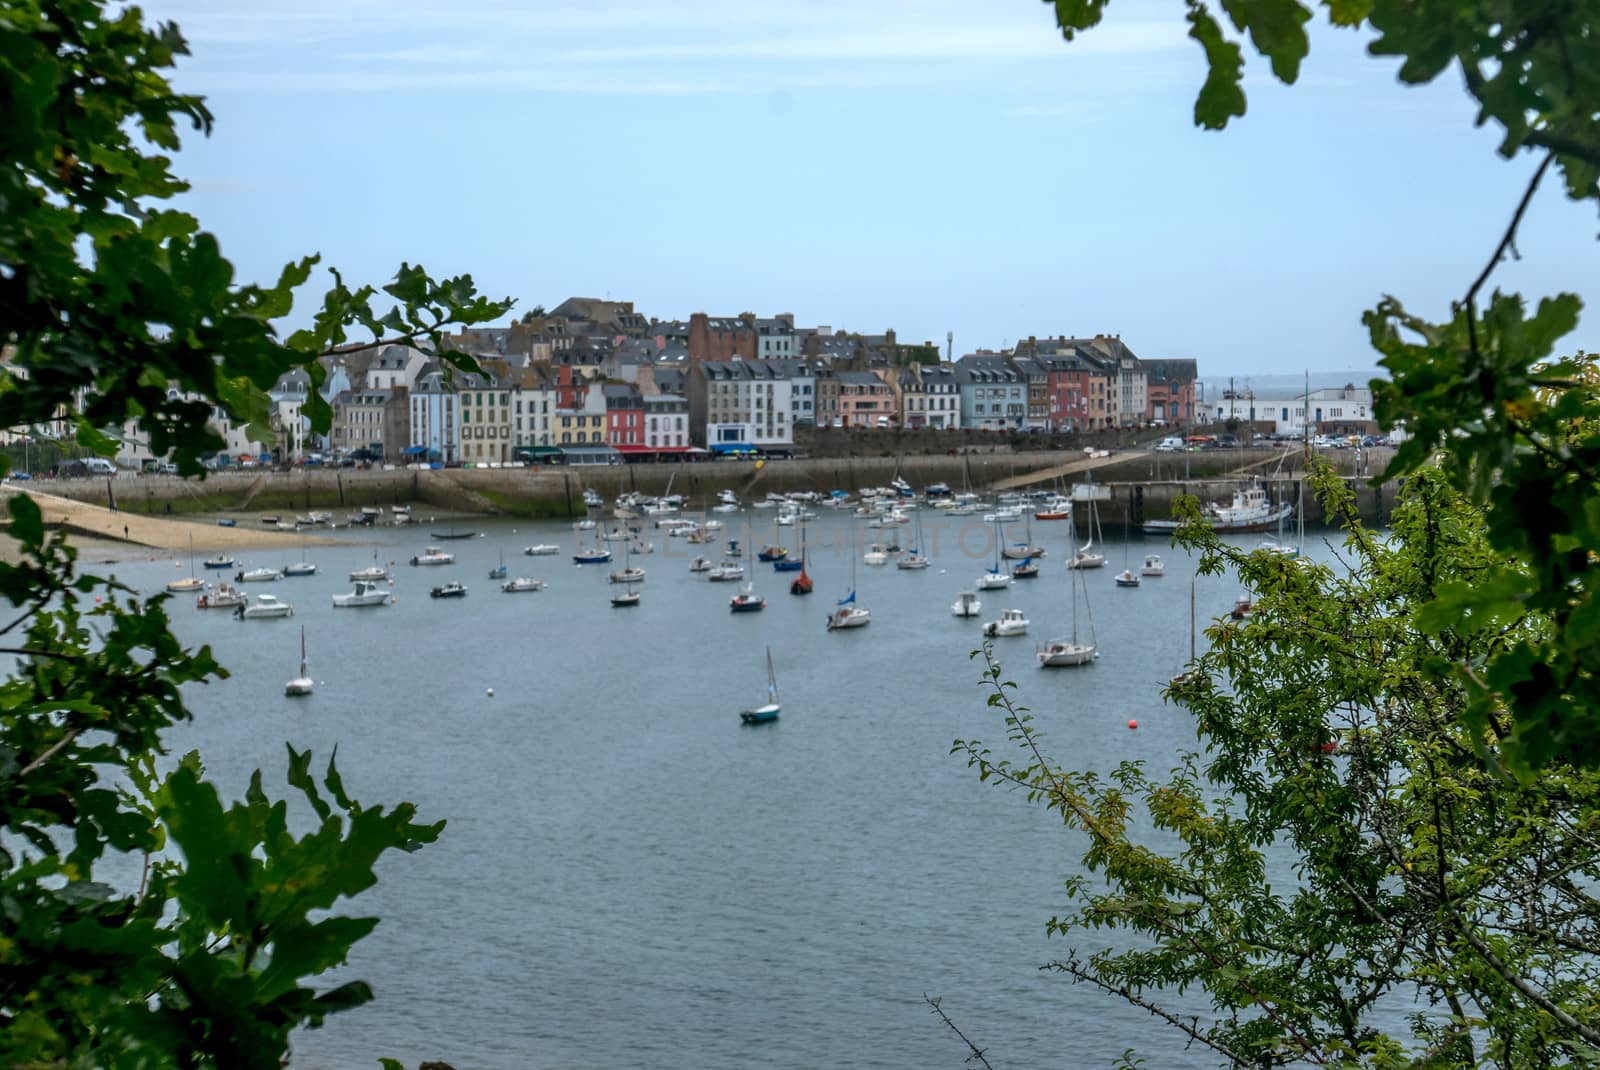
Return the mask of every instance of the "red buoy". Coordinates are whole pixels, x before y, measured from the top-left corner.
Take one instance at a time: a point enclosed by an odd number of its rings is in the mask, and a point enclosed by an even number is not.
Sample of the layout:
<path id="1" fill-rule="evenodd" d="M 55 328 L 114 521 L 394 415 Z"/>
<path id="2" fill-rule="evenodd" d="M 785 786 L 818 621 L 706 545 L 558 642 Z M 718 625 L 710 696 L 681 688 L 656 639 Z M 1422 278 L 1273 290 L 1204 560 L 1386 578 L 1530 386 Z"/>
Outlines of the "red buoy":
<path id="1" fill-rule="evenodd" d="M 1136 730 L 1138 727 L 1138 721 L 1133 719 L 1129 719 L 1127 727 L 1131 730 Z"/>

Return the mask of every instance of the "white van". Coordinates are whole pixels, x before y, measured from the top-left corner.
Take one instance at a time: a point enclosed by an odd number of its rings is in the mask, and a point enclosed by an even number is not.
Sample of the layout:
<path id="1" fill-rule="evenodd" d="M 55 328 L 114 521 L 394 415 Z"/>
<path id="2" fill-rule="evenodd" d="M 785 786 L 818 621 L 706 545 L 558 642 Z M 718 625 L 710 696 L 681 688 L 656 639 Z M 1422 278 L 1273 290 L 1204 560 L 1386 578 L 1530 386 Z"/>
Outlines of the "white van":
<path id="1" fill-rule="evenodd" d="M 1169 436 L 1162 439 L 1155 448 L 1155 452 L 1181 452 L 1184 448 L 1184 441 L 1181 437 L 1173 436 Z"/>
<path id="2" fill-rule="evenodd" d="M 98 457 L 92 457 L 84 460 L 85 470 L 91 475 L 115 475 L 118 471 L 116 465 L 107 459 Z"/>

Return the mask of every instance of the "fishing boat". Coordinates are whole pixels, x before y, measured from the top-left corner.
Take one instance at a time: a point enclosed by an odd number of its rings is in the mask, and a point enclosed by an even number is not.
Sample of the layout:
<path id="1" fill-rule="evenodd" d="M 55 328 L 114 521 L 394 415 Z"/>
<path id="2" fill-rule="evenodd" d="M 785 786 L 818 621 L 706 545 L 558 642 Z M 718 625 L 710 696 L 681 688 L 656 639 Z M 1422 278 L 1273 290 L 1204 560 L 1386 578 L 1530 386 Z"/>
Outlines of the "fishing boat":
<path id="1" fill-rule="evenodd" d="M 198 596 L 196 603 L 197 609 L 232 609 L 244 604 L 248 597 L 241 591 L 223 582 Z"/>
<path id="2" fill-rule="evenodd" d="M 430 591 L 430 597 L 437 599 L 466 597 L 467 591 L 465 585 L 458 581 L 452 581 L 433 587 Z"/>
<path id="3" fill-rule="evenodd" d="M 560 546 L 553 544 L 536 544 L 525 547 L 524 554 L 530 556 L 539 556 L 554 555 L 560 553 Z"/>
<path id="4" fill-rule="evenodd" d="M 788 551 L 786 547 L 774 545 L 766 545 L 757 553 L 757 559 L 763 562 L 773 562 L 782 560 L 787 557 Z"/>
<path id="5" fill-rule="evenodd" d="M 995 538 L 996 554 L 993 566 L 978 579 L 976 586 L 978 590 L 987 590 L 1007 588 L 1012 584 L 1012 577 L 1010 573 L 1004 570 L 1001 564 L 1000 549 L 1002 542 L 1001 530 L 999 521 L 991 521 L 995 526 Z"/>
<path id="6" fill-rule="evenodd" d="M 276 582 L 282 578 L 283 573 L 279 570 L 268 567 L 259 567 L 238 573 L 235 577 L 235 582 L 241 583 L 262 582 Z"/>
<path id="7" fill-rule="evenodd" d="M 1092 614 L 1089 608 L 1087 587 L 1081 570 L 1073 569 L 1068 573 L 1071 604 L 1071 637 L 1050 640 L 1037 649 L 1036 655 L 1041 668 L 1072 667 L 1090 663 L 1098 656 Z M 1089 638 L 1087 642 L 1079 640 L 1078 603 L 1081 593 L 1088 622 Z M 1069 545 L 1075 545 L 1075 537 L 1069 517 L 1068 539 Z"/>
<path id="8" fill-rule="evenodd" d="M 711 571 L 713 567 L 711 560 L 703 556 L 694 558 L 689 564 L 688 569 L 691 573 L 698 573 Z"/>
<path id="9" fill-rule="evenodd" d="M 1011 574 L 1013 578 L 1018 580 L 1033 579 L 1039 575 L 1040 567 L 1029 557 L 1022 560 L 1011 568 Z"/>
<path id="10" fill-rule="evenodd" d="M 390 605 L 394 599 L 390 589 L 377 582 L 369 580 L 356 580 L 352 592 L 332 595 L 332 605 L 336 608 L 366 608 Z"/>
<path id="11" fill-rule="evenodd" d="M 1136 588 L 1140 586 L 1141 582 L 1141 575 L 1128 568 L 1126 568 L 1115 576 L 1115 585 L 1122 588 Z"/>
<path id="12" fill-rule="evenodd" d="M 984 637 L 1017 637 L 1025 634 L 1029 625 L 1029 621 L 1021 609 L 1010 608 L 1003 610 L 1000 618 L 984 623 L 983 631 Z"/>
<path id="13" fill-rule="evenodd" d="M 285 685 L 285 696 L 307 696 L 313 693 L 313 680 L 309 677 L 308 669 L 304 628 L 302 625 L 301 634 L 301 650 L 298 676 L 289 680 Z"/>
<path id="14" fill-rule="evenodd" d="M 1141 575 L 1148 577 L 1159 577 L 1164 575 L 1165 567 L 1162 558 L 1155 554 L 1149 554 L 1144 557 L 1141 569 Z"/>
<path id="15" fill-rule="evenodd" d="M 888 552 L 885 543 L 872 543 L 862 557 L 862 562 L 867 565 L 876 567 L 885 565 L 888 560 Z"/>
<path id="16" fill-rule="evenodd" d="M 959 592 L 957 599 L 951 606 L 952 615 L 959 618 L 969 618 L 976 617 L 980 614 L 982 604 L 975 592 L 969 591 Z"/>
<path id="17" fill-rule="evenodd" d="M 826 630 L 831 631 L 863 627 L 871 623 L 870 610 L 858 605 L 855 580 L 855 563 L 852 557 L 852 580 L 851 587 L 847 595 L 836 602 L 836 609 L 827 616 Z"/>
<path id="18" fill-rule="evenodd" d="M 1216 531 L 1233 533 L 1262 532 L 1270 530 L 1293 512 L 1293 506 L 1287 503 L 1272 504 L 1265 488 L 1255 481 L 1245 486 L 1236 488 L 1229 503 L 1209 502 L 1202 507 L 1201 521 Z M 1145 521 L 1142 529 L 1148 534 L 1171 534 L 1181 525 L 1181 521 L 1174 519 Z"/>
<path id="19" fill-rule="evenodd" d="M 772 722 L 778 718 L 781 707 L 770 647 L 767 647 L 768 699 L 766 704 L 740 712 L 741 724 L 746 725 L 756 725 Z"/>
<path id="20" fill-rule="evenodd" d="M 203 591 L 207 585 L 204 581 L 195 576 L 193 540 L 191 535 L 189 553 L 191 576 L 172 581 L 165 585 L 165 590 L 172 593 L 189 593 Z"/>
<path id="21" fill-rule="evenodd" d="M 280 618 L 292 616 L 294 612 L 293 606 L 279 600 L 274 596 L 269 594 L 257 595 L 253 603 L 239 605 L 235 610 L 235 618 L 243 620 Z"/>
<path id="22" fill-rule="evenodd" d="M 217 556 L 205 559 L 202 563 L 202 568 L 213 570 L 221 570 L 233 568 L 235 563 L 233 558 L 227 554 L 219 554 Z"/>
<path id="23" fill-rule="evenodd" d="M 725 560 L 718 565 L 707 571 L 707 580 L 713 582 L 734 582 L 744 578 L 745 572 L 743 565 L 737 561 Z"/>
<path id="24" fill-rule="evenodd" d="M 443 550 L 436 546 L 428 546 L 422 554 L 410 558 L 410 566 L 441 566 L 453 564 L 455 560 L 454 555 Z"/>
<path id="25" fill-rule="evenodd" d="M 545 589 L 547 585 L 543 580 L 534 578 L 516 577 L 507 580 L 500 585 L 503 593 L 539 592 Z"/>

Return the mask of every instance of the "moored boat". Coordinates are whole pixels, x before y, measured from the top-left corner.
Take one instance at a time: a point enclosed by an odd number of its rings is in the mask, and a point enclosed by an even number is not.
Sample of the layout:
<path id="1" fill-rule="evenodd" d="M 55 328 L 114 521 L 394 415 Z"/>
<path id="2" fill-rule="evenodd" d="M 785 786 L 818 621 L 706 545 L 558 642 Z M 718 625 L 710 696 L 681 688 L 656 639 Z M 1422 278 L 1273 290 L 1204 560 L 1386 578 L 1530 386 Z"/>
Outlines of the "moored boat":
<path id="1" fill-rule="evenodd" d="M 767 651 L 768 687 L 768 701 L 764 705 L 740 711 L 740 716 L 742 725 L 755 725 L 768 723 L 777 719 L 781 709 L 781 705 L 773 665 L 770 646 Z"/>
<path id="2" fill-rule="evenodd" d="M 247 596 L 241 591 L 223 582 L 198 596 L 196 603 L 197 609 L 212 609 L 235 608 L 247 602 Z"/>
<path id="3" fill-rule="evenodd" d="M 455 560 L 454 555 L 447 552 L 436 546 L 428 546 L 422 554 L 414 556 L 410 559 L 410 566 L 440 566 L 453 564 Z"/>
<path id="4" fill-rule="evenodd" d="M 999 619 L 984 623 L 983 634 L 987 637 L 1014 637 L 1024 635 L 1030 623 L 1022 610 L 1013 608 L 1004 609 Z"/>
<path id="5" fill-rule="evenodd" d="M 1139 574 L 1131 570 L 1125 568 L 1122 572 L 1118 573 L 1115 578 L 1115 582 L 1118 587 L 1129 588 L 1135 588 L 1140 586 L 1141 578 Z"/>
<path id="6" fill-rule="evenodd" d="M 545 589 L 547 585 L 544 580 L 533 578 L 517 577 L 506 580 L 501 586 L 502 593 L 511 593 L 537 592 Z"/>
<path id="7" fill-rule="evenodd" d="M 560 546 L 553 544 L 535 544 L 525 547 L 524 552 L 525 555 L 532 556 L 537 556 L 554 555 L 560 553 Z"/>
<path id="8" fill-rule="evenodd" d="M 240 583 L 261 582 L 274 582 L 280 580 L 283 575 L 282 571 L 266 567 L 259 567 L 236 574 L 234 581 Z"/>
<path id="9" fill-rule="evenodd" d="M 1217 532 L 1262 532 L 1272 529 L 1294 512 L 1294 507 L 1286 502 L 1276 506 L 1272 504 L 1265 488 L 1258 483 L 1252 483 L 1234 490 L 1231 501 L 1225 505 L 1219 502 L 1206 503 L 1202 508 L 1201 521 Z M 1143 531 L 1149 534 L 1172 534 L 1182 522 L 1175 519 L 1145 521 Z"/>
<path id="10" fill-rule="evenodd" d="M 314 683 L 308 672 L 304 626 L 301 628 L 301 651 L 298 675 L 285 683 L 285 696 L 306 696 L 312 694 Z"/>
<path id="11" fill-rule="evenodd" d="M 302 561 L 286 565 L 281 573 L 286 577 L 310 576 L 317 573 L 318 566 L 313 563 Z"/>
<path id="12" fill-rule="evenodd" d="M 1141 569 L 1141 575 L 1148 577 L 1159 577 L 1164 575 L 1165 566 L 1161 556 L 1154 554 L 1149 554 L 1144 557 Z"/>
<path id="13" fill-rule="evenodd" d="M 363 608 L 383 606 L 391 604 L 394 597 L 389 589 L 377 582 L 369 580 L 356 580 L 352 592 L 332 595 L 332 605 L 336 608 Z"/>
<path id="14" fill-rule="evenodd" d="M 203 560 L 202 565 L 204 569 L 218 570 L 229 569 L 234 567 L 235 562 L 231 555 L 225 554 L 218 554 L 220 555 Z"/>
<path id="15" fill-rule="evenodd" d="M 257 595 L 253 603 L 239 605 L 235 611 L 235 617 L 242 620 L 279 618 L 292 616 L 294 612 L 293 606 L 279 600 L 274 596 L 269 594 Z"/>
<path id="16" fill-rule="evenodd" d="M 430 591 L 430 597 L 437 599 L 448 598 L 462 598 L 467 594 L 467 588 L 460 581 L 451 581 L 434 587 Z"/>
<path id="17" fill-rule="evenodd" d="M 959 618 L 970 618 L 978 616 L 981 611 L 982 604 L 976 593 L 971 591 L 964 591 L 959 593 L 957 598 L 951 607 L 952 615 Z"/>
<path id="18" fill-rule="evenodd" d="M 696 557 L 689 563 L 688 570 L 692 573 L 708 572 L 712 570 L 714 564 L 708 558 L 702 557 Z"/>

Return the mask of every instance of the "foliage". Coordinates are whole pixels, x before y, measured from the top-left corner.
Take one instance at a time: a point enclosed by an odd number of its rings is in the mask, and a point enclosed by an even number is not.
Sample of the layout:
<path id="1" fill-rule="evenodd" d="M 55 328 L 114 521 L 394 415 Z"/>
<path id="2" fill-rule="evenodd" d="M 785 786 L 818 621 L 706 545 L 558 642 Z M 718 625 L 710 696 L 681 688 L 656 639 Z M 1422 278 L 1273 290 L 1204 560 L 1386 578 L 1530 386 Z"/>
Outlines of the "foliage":
<path id="1" fill-rule="evenodd" d="M 1454 68 L 1479 108 L 1478 121 L 1501 129 L 1500 153 L 1508 159 L 1527 149 L 1542 155 L 1504 235 L 1484 268 L 1441 323 L 1429 322 L 1388 296 L 1364 317 L 1391 381 L 1373 381 L 1377 414 L 1386 427 L 1404 423 L 1413 436 L 1379 480 L 1411 475 L 1440 454 L 1454 483 L 1488 512 L 1490 542 L 1506 557 L 1478 582 L 1442 589 L 1428 620 L 1464 627 L 1499 628 L 1528 612 L 1546 614 L 1551 627 L 1539 637 L 1495 646 L 1477 663 L 1455 662 L 1459 680 L 1474 697 L 1462 715 L 1499 738 L 1498 760 L 1522 777 L 1559 757 L 1600 768 L 1600 415 L 1593 365 L 1585 355 L 1558 358 L 1559 341 L 1576 326 L 1581 302 L 1570 293 L 1539 301 L 1531 314 L 1521 296 L 1492 292 L 1480 313 L 1479 296 L 1503 258 L 1516 254 L 1516 229 L 1546 170 L 1557 167 L 1571 199 L 1600 201 L 1600 6 L 1593 0 L 1451 0 L 1421 4 L 1404 0 L 1327 0 L 1326 11 L 1333 26 L 1374 30 L 1370 53 L 1400 59 L 1399 78 L 1410 85 L 1428 83 Z M 1222 0 L 1223 11 L 1284 82 L 1293 82 L 1310 43 L 1305 30 L 1314 8 L 1297 0 Z M 1187 0 L 1192 34 L 1207 53 L 1208 76 L 1195 105 L 1196 124 L 1218 130 L 1245 111 L 1242 50 L 1223 31 L 1202 0 Z M 1107 0 L 1055 0 L 1057 21 L 1068 39 L 1100 22 Z"/>
<path id="2" fill-rule="evenodd" d="M 1428 608 L 1444 589 L 1476 582 L 1500 561 L 1477 507 L 1431 467 L 1408 481 L 1388 537 L 1374 537 L 1355 517 L 1352 493 L 1324 465 L 1315 479 L 1322 502 L 1346 524 L 1340 566 L 1236 550 L 1196 523 L 1185 532 L 1203 548 L 1202 573 L 1238 572 L 1256 596 L 1248 622 L 1216 621 L 1206 630 L 1211 646 L 1168 692 L 1192 712 L 1204 753 L 1186 755 L 1165 779 L 1130 761 L 1105 774 L 1062 768 L 1047 756 L 1043 735 L 987 649 L 985 680 L 1021 759 L 998 758 L 976 740 L 956 744 L 984 779 L 1021 788 L 1087 837 L 1081 872 L 1066 883 L 1074 909 L 1050 921 L 1050 932 L 1067 936 L 1101 929 L 1123 934 L 1107 951 L 1069 956 L 1050 966 L 1153 1012 L 1231 1065 L 1464 1066 L 1536 1067 L 1587 1064 L 1600 1057 L 1600 912 L 1593 894 L 1600 876 L 1600 773 L 1557 761 L 1526 782 L 1502 775 L 1492 759 L 1500 741 L 1465 717 L 1472 695 L 1441 667 L 1550 630 L 1549 614 L 1527 613 L 1498 632 L 1440 624 Z M 1195 1020 L 1196 1003 L 1171 1004 L 1188 991 L 1204 992 L 1211 1014 Z"/>
<path id="3" fill-rule="evenodd" d="M 289 782 L 315 819 L 297 836 L 286 803 L 268 798 L 258 772 L 244 800 L 225 806 L 193 754 L 170 768 L 161 760 L 163 731 L 189 718 L 180 687 L 224 675 L 207 648 L 186 651 L 171 634 L 163 597 L 144 600 L 114 582 L 78 573 L 72 548 L 45 532 L 29 498 L 10 497 L 8 532 L 20 547 L 20 562 L 0 565 L 0 593 L 15 613 L 0 629 L 16 666 L 0 684 L 0 1063 L 12 1067 L 278 1067 L 292 1032 L 371 997 L 360 981 L 322 990 L 307 982 L 338 963 L 377 920 L 329 913 L 372 884 L 378 856 L 431 842 L 443 824 L 417 824 L 412 806 L 364 807 L 347 797 L 331 759 L 318 787 L 309 754 L 288 749 Z M 431 341 L 446 361 L 472 368 L 471 359 L 444 350 L 444 330 L 497 318 L 510 304 L 481 297 L 468 276 L 438 280 L 408 264 L 384 287 L 348 286 L 336 271 L 308 326 L 282 339 L 275 328 L 318 262 L 314 255 L 288 264 L 271 285 L 239 284 L 216 239 L 190 215 L 161 205 L 186 187 L 170 170 L 182 127 L 209 133 L 212 118 L 201 99 L 176 92 L 163 73 L 187 50 L 176 26 L 146 26 L 139 11 L 92 0 L 9 0 L 0 18 L 0 339 L 11 372 L 0 383 L 0 427 L 27 427 L 75 412 L 79 443 L 105 453 L 128 422 L 189 475 L 223 442 L 206 423 L 216 407 L 269 436 L 266 390 L 287 370 L 302 366 L 320 387 L 323 356 L 353 343 Z M 329 408 L 313 388 L 305 412 L 323 430 Z M 116 887 L 104 874 L 129 869 L 144 876 L 135 887 Z"/>

